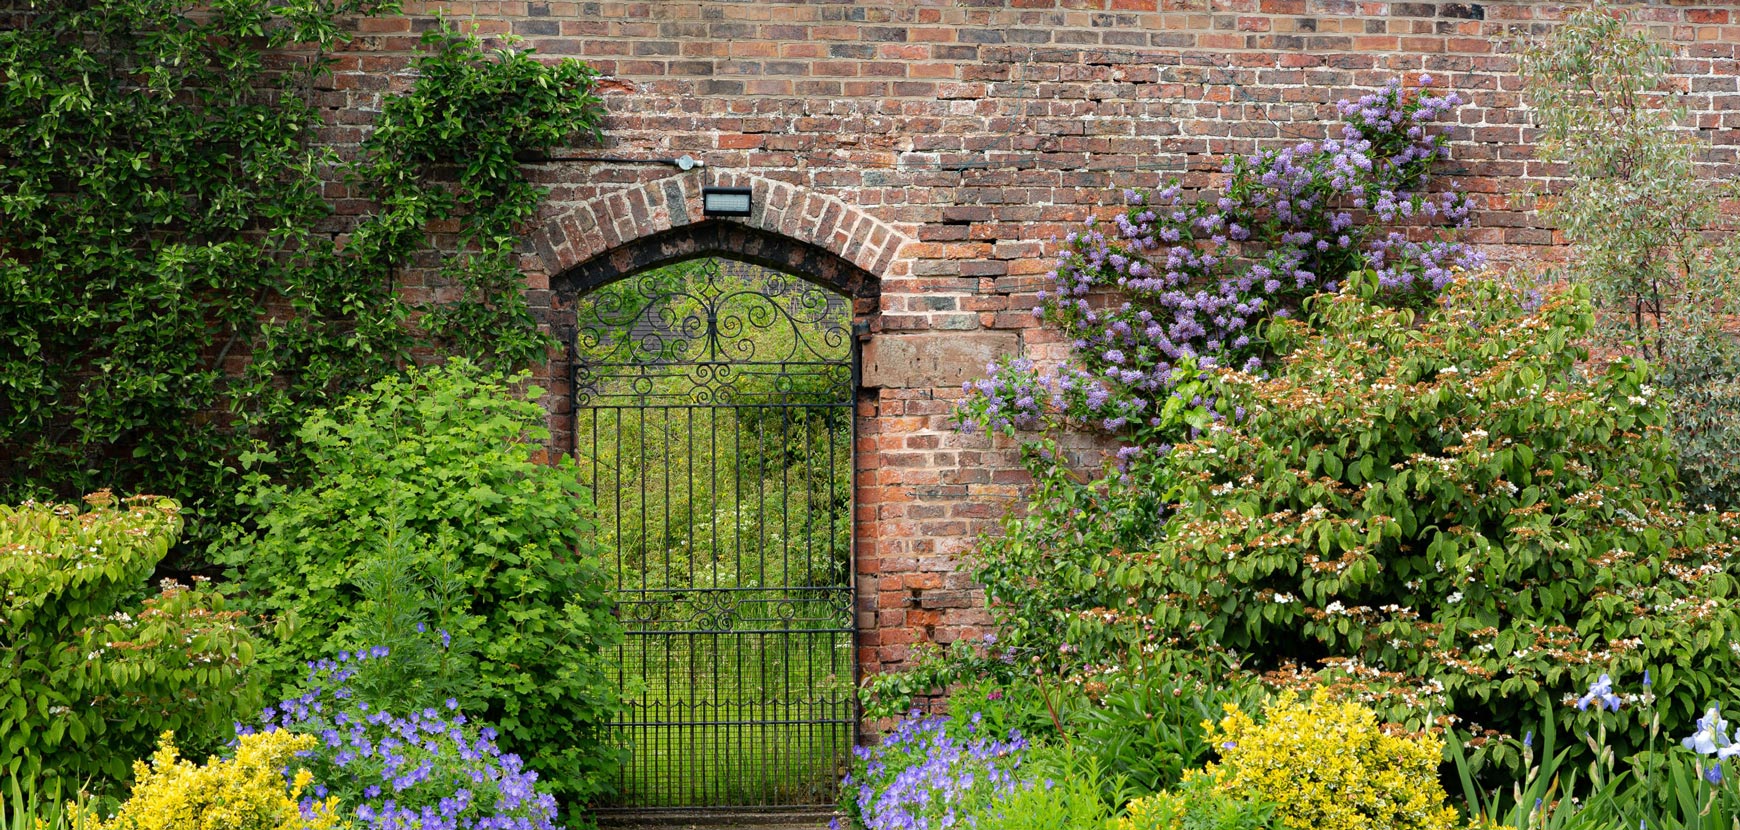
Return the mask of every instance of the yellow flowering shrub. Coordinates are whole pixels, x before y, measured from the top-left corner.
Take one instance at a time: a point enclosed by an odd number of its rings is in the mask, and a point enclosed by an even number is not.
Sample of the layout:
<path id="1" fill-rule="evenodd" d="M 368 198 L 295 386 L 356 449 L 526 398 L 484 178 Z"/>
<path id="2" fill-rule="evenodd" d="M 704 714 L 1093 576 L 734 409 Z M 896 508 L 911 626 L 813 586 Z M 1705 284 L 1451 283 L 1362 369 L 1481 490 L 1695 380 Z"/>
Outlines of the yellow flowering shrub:
<path id="1" fill-rule="evenodd" d="M 311 815 L 304 817 L 297 800 L 311 781 L 311 773 L 299 768 L 287 785 L 284 773 L 297 752 L 315 747 L 315 737 L 277 731 L 242 736 L 233 760 L 211 758 L 202 766 L 180 759 L 171 732 L 164 733 L 150 764 L 138 761 L 134 766 L 136 780 L 131 796 L 100 830 L 337 830 L 351 826 L 337 812 L 335 798 L 317 804 Z"/>
<path id="2" fill-rule="evenodd" d="M 1273 804 L 1241 794 L 1230 795 L 1214 789 L 1214 780 L 1199 770 L 1185 772 L 1183 780 L 1176 789 L 1134 799 L 1126 805 L 1123 815 L 1112 823 L 1111 830 L 1267 830 L 1275 826 Z"/>
<path id="3" fill-rule="evenodd" d="M 1172 830 L 1181 826 L 1187 807 L 1185 797 L 1173 792 L 1162 792 L 1131 800 L 1125 807 L 1125 813 L 1114 822 L 1114 830 Z"/>
<path id="4" fill-rule="evenodd" d="M 1258 724 L 1247 714 L 1232 707 L 1218 725 L 1204 724 L 1208 739 L 1220 754 L 1220 761 L 1206 765 L 1204 773 L 1212 778 L 1214 792 L 1272 802 L 1279 823 L 1292 830 L 1450 830 L 1459 824 L 1457 811 L 1445 803 L 1445 794 L 1436 774 L 1442 755 L 1442 739 L 1432 734 L 1416 737 L 1385 734 L 1372 710 L 1351 701 L 1334 701 L 1320 688 L 1307 702 L 1288 691 L 1265 706 L 1265 723 Z"/>

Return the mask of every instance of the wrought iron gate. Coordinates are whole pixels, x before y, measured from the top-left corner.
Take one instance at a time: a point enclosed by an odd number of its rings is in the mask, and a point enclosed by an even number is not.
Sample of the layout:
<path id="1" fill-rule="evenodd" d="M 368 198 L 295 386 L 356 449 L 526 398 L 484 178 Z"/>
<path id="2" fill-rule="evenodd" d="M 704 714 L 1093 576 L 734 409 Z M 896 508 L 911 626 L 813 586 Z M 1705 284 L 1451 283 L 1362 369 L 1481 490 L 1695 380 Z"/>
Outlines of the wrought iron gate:
<path id="1" fill-rule="evenodd" d="M 846 298 L 797 278 L 731 260 L 703 259 L 659 269 L 599 288 L 576 303 L 575 455 L 596 499 L 593 524 L 615 567 L 619 611 L 628 632 L 619 656 L 627 706 L 614 728 L 632 754 L 620 782 L 619 808 L 793 806 L 830 803 L 854 740 L 856 727 L 851 550 L 854 359 L 850 304 Z"/>

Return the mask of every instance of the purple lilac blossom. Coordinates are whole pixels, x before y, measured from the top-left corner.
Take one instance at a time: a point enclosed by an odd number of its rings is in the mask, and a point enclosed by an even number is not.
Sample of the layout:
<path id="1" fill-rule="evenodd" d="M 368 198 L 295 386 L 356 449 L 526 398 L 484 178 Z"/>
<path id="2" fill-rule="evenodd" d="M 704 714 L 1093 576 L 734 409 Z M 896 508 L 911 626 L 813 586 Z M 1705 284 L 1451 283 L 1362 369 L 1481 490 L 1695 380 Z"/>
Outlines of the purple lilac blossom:
<path id="1" fill-rule="evenodd" d="M 1471 218 L 1461 193 L 1428 191 L 1430 165 L 1448 156 L 1444 119 L 1461 103 L 1455 94 L 1409 93 L 1394 81 L 1379 91 L 1338 104 L 1344 124 L 1338 136 L 1230 159 L 1222 168 L 1227 180 L 1217 189 L 1188 200 L 1177 183 L 1149 195 L 1126 193 L 1127 209 L 1110 220 L 1071 233 L 1035 311 L 1044 320 L 1059 327 L 1074 345 L 1074 363 L 1048 375 L 1024 360 L 993 366 L 987 380 L 967 384 L 962 423 L 1000 431 L 1035 429 L 1047 410 L 1118 433 L 1164 426 L 1176 433 L 1180 426 L 1159 417 L 1177 385 L 1222 367 L 1261 372 L 1263 344 L 1253 328 L 1264 318 L 1284 315 L 1306 295 L 1337 289 L 1349 274 L 1369 267 L 1377 273 L 1380 286 L 1398 296 L 1427 297 L 1444 287 L 1456 271 L 1478 268 L 1479 255 L 1463 242 L 1422 236 L 1429 227 L 1464 228 Z M 1149 443 L 1174 439 L 1178 435 L 1125 436 Z"/>

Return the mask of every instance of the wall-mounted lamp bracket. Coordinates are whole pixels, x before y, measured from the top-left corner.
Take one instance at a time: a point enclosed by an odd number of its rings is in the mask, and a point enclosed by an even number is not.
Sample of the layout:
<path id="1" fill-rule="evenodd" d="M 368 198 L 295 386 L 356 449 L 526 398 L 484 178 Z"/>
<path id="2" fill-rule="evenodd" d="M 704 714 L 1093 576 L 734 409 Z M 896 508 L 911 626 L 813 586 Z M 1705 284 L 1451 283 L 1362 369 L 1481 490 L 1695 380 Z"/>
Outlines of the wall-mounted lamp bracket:
<path id="1" fill-rule="evenodd" d="M 518 162 L 531 164 L 565 162 L 577 162 L 619 164 L 640 164 L 673 166 L 684 172 L 705 166 L 705 162 L 687 154 L 674 158 L 657 158 L 651 159 L 610 156 L 550 156 L 537 152 L 519 152 L 514 157 Z"/>

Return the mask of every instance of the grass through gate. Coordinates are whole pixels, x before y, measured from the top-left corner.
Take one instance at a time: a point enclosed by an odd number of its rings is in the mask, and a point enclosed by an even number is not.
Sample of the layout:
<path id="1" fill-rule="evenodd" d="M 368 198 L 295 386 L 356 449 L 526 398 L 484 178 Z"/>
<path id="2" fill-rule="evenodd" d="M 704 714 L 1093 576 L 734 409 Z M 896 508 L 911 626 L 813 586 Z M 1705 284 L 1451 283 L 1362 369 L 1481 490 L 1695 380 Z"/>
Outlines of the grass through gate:
<path id="1" fill-rule="evenodd" d="M 855 718 L 850 580 L 852 405 L 849 340 L 834 340 L 838 350 L 823 355 L 808 347 L 850 324 L 843 304 L 803 296 L 814 287 L 775 284 L 772 292 L 755 272 L 723 274 L 711 267 L 650 275 L 607 287 L 590 298 L 595 317 L 611 316 L 618 334 L 580 335 L 582 374 L 576 414 L 575 454 L 596 502 L 593 520 L 597 540 L 613 563 L 622 618 L 629 633 L 622 652 L 622 684 L 630 704 L 616 733 L 633 752 L 623 777 L 621 807 L 792 805 L 829 802 L 851 746 Z"/>

